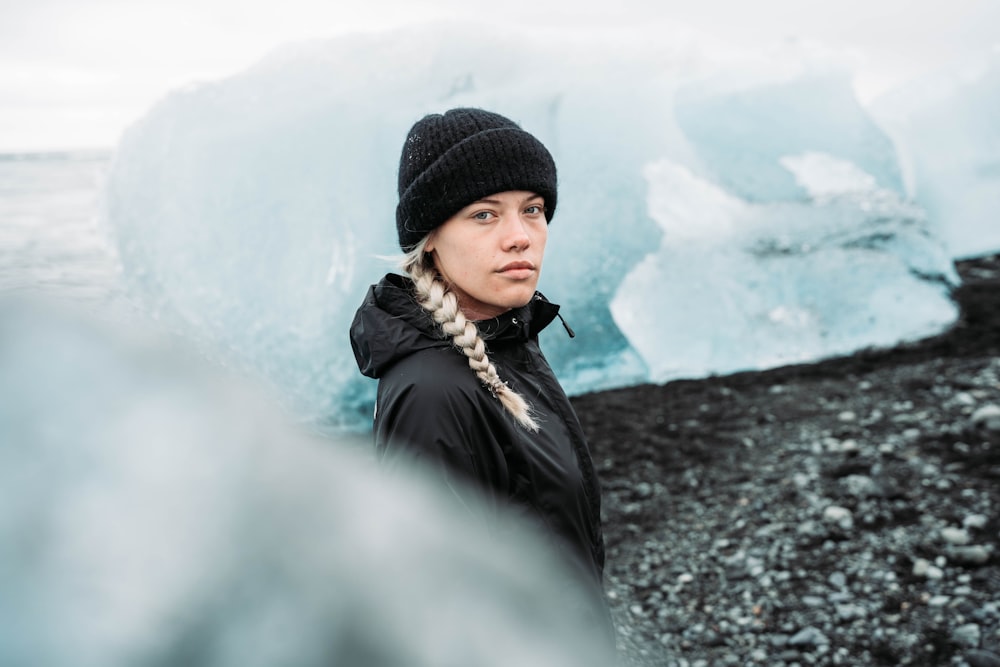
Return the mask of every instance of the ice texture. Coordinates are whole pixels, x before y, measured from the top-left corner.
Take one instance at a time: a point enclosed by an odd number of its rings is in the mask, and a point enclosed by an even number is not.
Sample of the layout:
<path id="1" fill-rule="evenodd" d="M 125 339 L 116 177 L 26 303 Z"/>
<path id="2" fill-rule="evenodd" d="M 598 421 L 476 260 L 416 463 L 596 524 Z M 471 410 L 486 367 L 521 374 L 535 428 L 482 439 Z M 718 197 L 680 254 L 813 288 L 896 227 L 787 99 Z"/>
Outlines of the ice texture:
<path id="1" fill-rule="evenodd" d="M 570 570 L 526 527 L 498 513 L 485 522 L 470 495 L 463 506 L 409 469 L 387 474 L 367 452 L 344 441 L 311 437 L 292 427 L 258 389 L 220 374 L 180 346 L 136 327 L 112 329 L 63 310 L 1 299 L 0 304 L 0 616 L 0 664 L 93 667 L 172 665 L 223 667 L 353 665 L 372 667 L 427 667 L 441 665 L 600 667 L 608 664 L 608 647 L 574 616 L 588 600 Z"/>
<path id="2" fill-rule="evenodd" d="M 1000 250 L 1000 121 L 1000 49 L 990 55 L 925 76 L 883 96 L 873 102 L 873 114 L 899 145 L 908 177 L 909 195 L 926 210 L 935 233 L 942 239 L 953 258 L 971 257 Z"/>
<path id="3" fill-rule="evenodd" d="M 955 318 L 955 308 L 944 287 L 955 277 L 943 272 L 949 257 L 929 233 L 921 210 L 902 201 L 897 193 L 877 186 L 874 178 L 853 165 L 824 154 L 805 154 L 780 160 L 796 183 L 811 193 L 804 202 L 752 203 L 734 196 L 666 159 L 648 166 L 650 213 L 664 229 L 663 244 L 628 273 L 611 305 L 615 321 L 648 365 L 651 381 L 778 366 L 934 334 Z"/>
<path id="4" fill-rule="evenodd" d="M 237 76 L 180 90 L 163 100 L 127 132 L 116 154 L 107 189 L 107 220 L 117 237 L 126 279 L 135 293 L 166 325 L 198 340 L 211 355 L 270 380 L 301 420 L 324 429 L 369 425 L 375 383 L 358 375 L 347 338 L 349 323 L 368 286 L 394 266 L 382 257 L 398 254 L 394 230 L 395 172 L 403 137 L 417 117 L 457 106 L 480 106 L 508 115 L 547 144 L 559 168 L 560 204 L 551 225 L 541 289 L 579 334 L 572 341 L 558 325 L 543 332 L 541 345 L 569 393 L 817 358 L 933 333 L 956 318 L 947 294 L 955 279 L 951 260 L 935 236 L 935 222 L 904 195 L 904 174 L 895 145 L 856 101 L 844 65 L 784 51 L 774 63 L 759 57 L 752 67 L 688 33 L 545 30 L 492 34 L 485 48 L 478 26 L 446 23 L 288 46 Z"/>

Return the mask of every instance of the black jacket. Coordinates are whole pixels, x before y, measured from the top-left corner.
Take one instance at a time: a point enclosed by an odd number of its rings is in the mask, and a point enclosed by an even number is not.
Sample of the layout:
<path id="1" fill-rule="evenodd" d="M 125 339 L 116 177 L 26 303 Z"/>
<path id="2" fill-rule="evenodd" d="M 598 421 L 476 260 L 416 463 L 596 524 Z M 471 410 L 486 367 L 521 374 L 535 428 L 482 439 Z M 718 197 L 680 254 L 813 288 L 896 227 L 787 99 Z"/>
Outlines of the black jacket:
<path id="1" fill-rule="evenodd" d="M 360 370 L 365 375 L 379 380 L 374 427 L 376 449 L 383 459 L 400 453 L 417 458 L 446 476 L 472 482 L 483 491 L 488 502 L 506 502 L 559 538 L 555 541 L 583 564 L 600 586 L 604 562 L 604 546 L 600 523 L 600 492 L 585 437 L 574 410 L 539 348 L 537 334 L 555 318 L 559 308 L 537 293 L 528 305 L 479 324 L 490 358 L 504 381 L 529 402 L 541 429 L 533 434 L 517 424 L 468 366 L 468 362 L 414 298 L 409 279 L 390 273 L 369 291 L 352 324 L 351 341 Z"/>

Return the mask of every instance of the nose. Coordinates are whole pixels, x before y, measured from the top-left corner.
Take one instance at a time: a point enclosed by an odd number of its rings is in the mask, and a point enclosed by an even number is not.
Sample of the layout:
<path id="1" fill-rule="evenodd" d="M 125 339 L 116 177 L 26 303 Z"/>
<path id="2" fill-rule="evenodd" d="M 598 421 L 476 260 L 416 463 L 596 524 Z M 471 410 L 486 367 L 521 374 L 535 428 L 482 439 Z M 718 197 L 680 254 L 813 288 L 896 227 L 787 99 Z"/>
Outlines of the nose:
<path id="1" fill-rule="evenodd" d="M 531 244 L 531 240 L 528 233 L 527 224 L 519 215 L 512 215 L 504 222 L 504 229 L 503 246 L 504 250 L 523 250 L 528 248 Z"/>

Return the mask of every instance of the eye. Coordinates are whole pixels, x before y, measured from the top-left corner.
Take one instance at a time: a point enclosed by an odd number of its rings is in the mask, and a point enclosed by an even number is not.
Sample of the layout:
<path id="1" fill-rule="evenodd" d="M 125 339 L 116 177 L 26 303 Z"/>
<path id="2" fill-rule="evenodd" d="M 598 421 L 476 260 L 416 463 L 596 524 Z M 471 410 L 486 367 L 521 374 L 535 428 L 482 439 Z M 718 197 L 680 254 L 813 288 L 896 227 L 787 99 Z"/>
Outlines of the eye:
<path id="1" fill-rule="evenodd" d="M 527 207 L 524 212 L 528 215 L 540 215 L 544 213 L 544 206 L 539 204 L 534 204 Z"/>
<path id="2" fill-rule="evenodd" d="M 487 210 L 483 210 L 472 214 L 471 218 L 477 221 L 485 222 L 491 220 L 494 216 L 493 212 Z"/>

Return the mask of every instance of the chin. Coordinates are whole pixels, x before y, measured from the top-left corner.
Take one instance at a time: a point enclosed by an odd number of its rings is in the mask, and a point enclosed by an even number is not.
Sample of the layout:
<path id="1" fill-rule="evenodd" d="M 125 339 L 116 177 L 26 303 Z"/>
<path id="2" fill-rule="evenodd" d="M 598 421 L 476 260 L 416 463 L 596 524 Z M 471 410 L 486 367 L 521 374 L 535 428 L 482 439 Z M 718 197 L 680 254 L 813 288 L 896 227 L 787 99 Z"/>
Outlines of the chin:
<path id="1" fill-rule="evenodd" d="M 529 303 L 535 294 L 535 290 L 532 286 L 532 288 L 521 291 L 515 295 L 512 295 L 507 304 L 508 308 L 519 308 Z"/>

